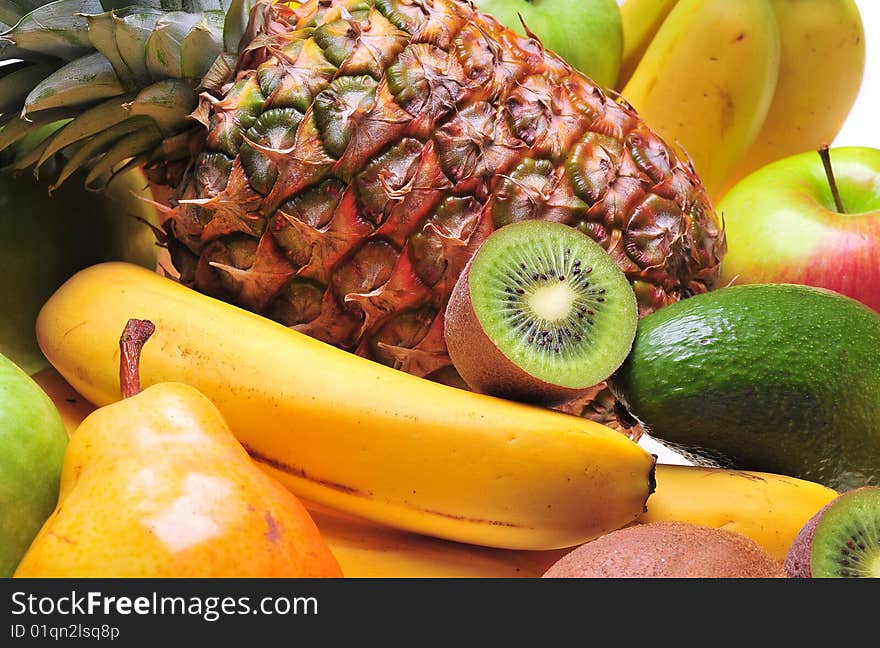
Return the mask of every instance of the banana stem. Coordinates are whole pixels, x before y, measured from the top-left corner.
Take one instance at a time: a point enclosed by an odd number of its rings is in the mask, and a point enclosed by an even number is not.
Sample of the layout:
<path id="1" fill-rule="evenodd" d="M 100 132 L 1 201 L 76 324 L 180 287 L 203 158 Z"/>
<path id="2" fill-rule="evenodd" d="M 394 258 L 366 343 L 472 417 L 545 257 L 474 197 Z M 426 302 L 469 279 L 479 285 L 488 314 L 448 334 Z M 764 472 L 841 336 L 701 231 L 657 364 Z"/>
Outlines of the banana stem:
<path id="1" fill-rule="evenodd" d="M 827 145 L 820 148 L 818 152 L 822 160 L 825 171 L 837 211 L 843 214 L 847 213 L 844 207 L 838 188 L 831 163 L 829 147 Z"/>
<path id="2" fill-rule="evenodd" d="M 128 319 L 119 343 L 121 353 L 120 364 L 120 385 L 123 398 L 128 398 L 141 392 L 141 387 L 139 371 L 140 357 L 143 346 L 155 331 L 155 325 L 149 320 Z"/>

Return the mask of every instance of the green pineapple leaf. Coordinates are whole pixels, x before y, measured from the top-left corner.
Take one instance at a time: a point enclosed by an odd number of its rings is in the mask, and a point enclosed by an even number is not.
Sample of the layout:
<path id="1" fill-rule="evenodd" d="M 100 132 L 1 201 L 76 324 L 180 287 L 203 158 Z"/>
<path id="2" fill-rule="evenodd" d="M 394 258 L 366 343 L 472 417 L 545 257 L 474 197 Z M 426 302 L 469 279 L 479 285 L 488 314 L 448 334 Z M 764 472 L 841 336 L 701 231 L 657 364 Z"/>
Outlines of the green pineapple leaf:
<path id="1" fill-rule="evenodd" d="M 51 63 L 45 63 L 37 65 L 24 65 L 4 66 L 4 68 L 11 68 L 0 80 L 0 114 L 15 113 L 32 88 L 48 75 L 52 74 L 59 66 Z"/>
<path id="2" fill-rule="evenodd" d="M 60 186 L 79 169 L 94 159 L 99 158 L 122 137 L 138 130 L 148 128 L 155 125 L 148 117 L 137 116 L 115 125 L 87 140 L 75 151 L 64 165 L 59 173 L 57 178 L 51 188 L 54 189 Z"/>
<path id="3" fill-rule="evenodd" d="M 104 12 L 99 0 L 58 0 L 39 7 L 22 17 L 14 27 L 3 34 L 3 38 L 12 42 L 20 49 L 53 56 L 69 62 L 91 51 L 92 47 L 88 35 L 88 23 L 84 14 L 96 14 Z"/>
<path id="4" fill-rule="evenodd" d="M 100 53 L 96 52 L 73 61 L 48 76 L 33 89 L 25 100 L 24 109 L 26 113 L 63 106 L 79 106 L 124 93 L 125 91 L 108 59 Z"/>
<path id="5" fill-rule="evenodd" d="M 85 181 L 85 188 L 100 192 L 113 176 L 116 165 L 123 163 L 131 158 L 147 152 L 159 144 L 162 139 L 162 133 L 153 122 L 138 129 L 116 141 L 113 145 L 90 170 Z"/>
<path id="6" fill-rule="evenodd" d="M 122 11 L 112 14 L 117 50 L 139 86 L 146 85 L 153 80 L 146 62 L 146 44 L 159 20 L 164 15 L 162 11 L 148 8 L 133 8 L 129 11 Z"/>
<path id="7" fill-rule="evenodd" d="M 100 14 L 86 17 L 88 24 L 88 33 L 90 41 L 96 50 L 105 56 L 113 67 L 122 85 L 128 90 L 133 90 L 138 87 L 137 78 L 123 58 L 119 50 L 116 38 L 116 22 L 112 11 Z"/>
<path id="8" fill-rule="evenodd" d="M 132 115 L 149 116 L 165 134 L 169 136 L 194 123 L 187 117 L 197 106 L 197 97 L 193 81 L 174 79 L 167 79 L 158 82 L 140 91 L 132 103 L 130 111 Z"/>
<path id="9" fill-rule="evenodd" d="M 134 95 L 130 94 L 112 98 L 93 107 L 80 114 L 63 128 L 53 134 L 49 145 L 37 163 L 38 168 L 52 156 L 73 143 L 92 136 L 127 119 L 131 116 L 126 103 L 134 99 Z"/>

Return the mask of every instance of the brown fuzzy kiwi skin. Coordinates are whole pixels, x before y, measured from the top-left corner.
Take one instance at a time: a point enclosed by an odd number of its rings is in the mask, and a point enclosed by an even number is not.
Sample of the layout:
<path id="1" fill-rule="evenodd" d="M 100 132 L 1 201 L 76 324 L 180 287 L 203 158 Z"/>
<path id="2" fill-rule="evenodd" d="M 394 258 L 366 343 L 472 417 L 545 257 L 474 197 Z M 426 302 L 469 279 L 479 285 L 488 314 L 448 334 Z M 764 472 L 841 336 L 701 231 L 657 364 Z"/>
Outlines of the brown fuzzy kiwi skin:
<path id="1" fill-rule="evenodd" d="M 547 406 L 558 405 L 569 402 L 588 393 L 594 386 L 576 389 L 548 383 L 528 373 L 511 361 L 495 344 L 485 332 L 473 307 L 469 282 L 470 270 L 475 257 L 471 257 L 459 277 L 450 296 L 444 316 L 444 335 L 449 356 L 460 376 L 473 391 L 517 401 Z"/>
<path id="2" fill-rule="evenodd" d="M 580 546 L 564 556 L 544 573 L 543 578 L 722 578 L 732 579 L 753 578 L 787 578 L 783 566 L 752 539 L 724 529 L 707 527 L 686 522 L 664 521 L 630 526 L 612 532 Z"/>
<path id="3" fill-rule="evenodd" d="M 790 578 L 812 578 L 811 565 L 811 552 L 813 539 L 817 525 L 823 514 L 835 499 L 817 512 L 808 520 L 794 538 L 783 563 L 785 571 Z"/>

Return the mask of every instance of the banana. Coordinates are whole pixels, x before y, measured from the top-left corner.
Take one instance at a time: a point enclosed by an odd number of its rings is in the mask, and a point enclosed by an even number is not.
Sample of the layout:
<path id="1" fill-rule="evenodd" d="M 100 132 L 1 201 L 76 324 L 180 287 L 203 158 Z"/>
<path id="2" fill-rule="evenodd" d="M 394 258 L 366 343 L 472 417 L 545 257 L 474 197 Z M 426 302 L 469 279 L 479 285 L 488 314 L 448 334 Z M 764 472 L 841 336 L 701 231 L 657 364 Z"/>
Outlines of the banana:
<path id="1" fill-rule="evenodd" d="M 814 482 L 779 474 L 685 465 L 661 464 L 656 465 L 656 490 L 648 500 L 646 511 L 633 524 L 644 524 L 660 521 L 677 521 L 730 530 L 750 538 L 765 549 L 770 555 L 780 561 L 784 559 L 795 536 L 812 516 L 838 495 L 836 491 Z M 571 549 L 560 551 L 522 552 L 516 557 L 525 570 L 542 574 L 555 562 Z"/>
<path id="2" fill-rule="evenodd" d="M 814 482 L 774 473 L 658 463 L 656 467 L 656 489 L 647 502 L 647 509 L 633 524 L 643 524 L 660 521 L 677 521 L 730 530 L 750 538 L 780 562 L 784 559 L 796 535 L 811 517 L 840 493 Z M 542 574 L 559 559 L 569 552 L 571 548 L 562 550 L 518 552 L 515 557 L 516 564 L 526 572 Z"/>
<path id="3" fill-rule="evenodd" d="M 557 551 L 523 551 L 489 548 L 437 539 L 374 524 L 311 502 L 303 501 L 347 578 L 524 578 L 537 577 L 564 552 Z M 52 399 L 61 415 L 69 434 L 73 433 L 78 426 L 95 408 L 72 388 L 68 382 L 53 368 L 49 367 L 31 376 Z"/>
<path id="4" fill-rule="evenodd" d="M 775 16 L 768 0 L 679 0 L 659 29 L 621 94 L 666 141 L 683 146 L 712 199 L 754 141 L 766 117 L 778 78 L 780 55 L 780 38 Z"/>
<path id="5" fill-rule="evenodd" d="M 657 489 L 648 501 L 647 510 L 637 519 L 641 523 L 660 521 L 681 521 L 729 530 L 749 537 L 763 547 L 772 556 L 780 560 L 784 558 L 795 536 L 813 514 L 838 495 L 836 491 L 813 482 L 771 473 L 691 466 L 658 464 L 656 473 Z"/>
<path id="6" fill-rule="evenodd" d="M 620 69 L 616 87 L 618 90 L 625 86 L 661 25 L 678 0 L 624 0 L 620 5 L 620 9 L 623 32 L 623 51 Z"/>
<path id="7" fill-rule="evenodd" d="M 515 578 L 540 576 L 543 567 L 560 555 L 557 551 L 535 552 L 488 548 L 442 540 L 374 524 L 310 502 L 303 501 L 347 578 Z M 56 370 L 50 367 L 31 376 L 52 399 L 60 413 L 69 434 L 73 433 L 80 422 L 96 408 L 78 394 Z"/>
<path id="8" fill-rule="evenodd" d="M 489 548 L 448 541 L 376 525 L 306 502 L 307 506 L 321 533 L 340 565 L 346 578 L 532 578 L 540 576 L 546 559 L 542 559 L 544 553 L 556 557 L 559 552 L 532 552 Z"/>
<path id="9" fill-rule="evenodd" d="M 859 93 L 865 68 L 865 34 L 858 6 L 854 0 L 770 0 L 779 26 L 781 41 L 781 57 L 779 78 L 767 117 L 754 143 L 727 180 L 721 194 L 747 175 L 770 162 L 802 152 L 813 151 L 832 143 L 847 117 Z"/>
<path id="10" fill-rule="evenodd" d="M 416 377 L 348 353 L 264 318 L 201 294 L 146 269 L 118 262 L 89 267 L 73 276 L 46 302 L 37 319 L 37 339 L 46 357 L 79 394 L 98 406 L 119 400 L 118 339 L 129 317 L 153 320 L 157 330 L 141 357 L 142 384 L 177 380 L 198 388 L 218 406 L 239 440 L 259 464 L 301 498 L 382 524 L 451 540 L 499 548 L 547 550 L 578 544 L 628 523 L 641 513 L 652 487 L 654 458 L 629 438 L 605 426 L 578 417 L 465 391 Z"/>

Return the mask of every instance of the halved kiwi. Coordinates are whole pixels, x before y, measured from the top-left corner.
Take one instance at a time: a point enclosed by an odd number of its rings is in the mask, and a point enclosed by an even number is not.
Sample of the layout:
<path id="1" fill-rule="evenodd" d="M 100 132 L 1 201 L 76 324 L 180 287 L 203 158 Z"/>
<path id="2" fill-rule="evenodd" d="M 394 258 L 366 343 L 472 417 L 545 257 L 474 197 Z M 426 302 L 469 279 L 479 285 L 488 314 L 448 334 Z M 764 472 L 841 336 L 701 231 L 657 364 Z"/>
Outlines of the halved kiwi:
<path id="1" fill-rule="evenodd" d="M 866 486 L 845 492 L 833 500 L 809 520 L 794 539 L 784 564 L 786 571 L 791 577 L 802 578 L 880 578 L 880 487 Z"/>
<path id="2" fill-rule="evenodd" d="M 636 298 L 628 280 L 611 256 L 588 236 L 564 224 L 537 220 L 517 222 L 500 228 L 487 238 L 463 270 L 451 295 L 445 314 L 444 333 L 450 358 L 464 381 L 475 391 L 517 400 L 551 405 L 578 398 L 612 374 L 624 361 L 634 341 L 638 317 Z"/>

